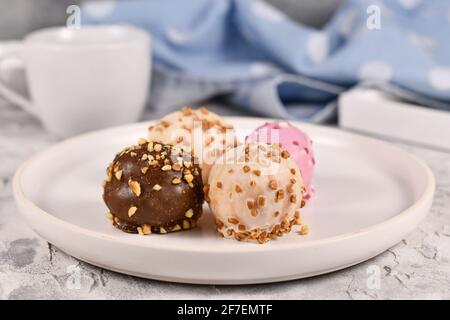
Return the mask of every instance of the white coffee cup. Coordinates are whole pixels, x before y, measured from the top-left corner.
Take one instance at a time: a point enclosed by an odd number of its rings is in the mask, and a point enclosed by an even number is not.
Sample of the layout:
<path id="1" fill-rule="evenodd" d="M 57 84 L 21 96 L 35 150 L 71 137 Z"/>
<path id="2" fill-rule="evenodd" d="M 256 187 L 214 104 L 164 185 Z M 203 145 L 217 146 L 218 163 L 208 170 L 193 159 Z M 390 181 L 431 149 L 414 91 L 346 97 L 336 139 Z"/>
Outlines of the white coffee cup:
<path id="1" fill-rule="evenodd" d="M 47 129 L 57 137 L 67 137 L 82 132 L 115 125 L 137 121 L 143 111 L 149 90 L 151 61 L 150 44 L 150 35 L 144 31 L 130 26 L 120 25 L 109 26 L 84 26 L 78 29 L 62 27 L 44 29 L 33 32 L 27 36 L 17 50 L 0 55 L 0 61 L 10 58 L 23 60 L 28 88 L 31 96 L 30 100 L 1 82 L 0 84 L 0 95 L 39 118 Z"/>

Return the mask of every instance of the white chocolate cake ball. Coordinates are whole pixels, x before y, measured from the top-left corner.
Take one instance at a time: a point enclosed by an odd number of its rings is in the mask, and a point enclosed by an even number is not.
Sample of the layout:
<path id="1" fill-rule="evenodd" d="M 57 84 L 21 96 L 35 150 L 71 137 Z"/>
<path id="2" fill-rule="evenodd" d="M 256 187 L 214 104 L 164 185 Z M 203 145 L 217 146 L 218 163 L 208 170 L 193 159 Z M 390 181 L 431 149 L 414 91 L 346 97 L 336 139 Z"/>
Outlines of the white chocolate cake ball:
<path id="1" fill-rule="evenodd" d="M 217 158 L 222 156 L 228 148 L 232 148 L 236 146 L 236 136 L 233 127 L 225 122 L 216 114 L 203 107 L 196 110 L 186 107 L 178 111 L 168 114 L 154 125 L 148 128 L 148 139 L 151 141 L 158 141 L 165 144 L 170 144 L 179 147 L 188 152 L 191 152 L 198 159 L 202 172 L 203 182 L 207 181 L 210 169 Z"/>
<path id="2" fill-rule="evenodd" d="M 289 232 L 294 224 L 300 224 L 300 214 L 299 209 L 304 206 L 303 195 L 306 191 L 300 172 L 296 163 L 290 156 L 288 152 L 280 149 L 280 144 L 250 143 L 228 150 L 225 155 L 225 162 L 219 161 L 211 168 L 208 184 L 205 189 L 205 197 L 216 218 L 216 224 L 219 235 L 241 241 L 255 241 L 263 243 Z"/>

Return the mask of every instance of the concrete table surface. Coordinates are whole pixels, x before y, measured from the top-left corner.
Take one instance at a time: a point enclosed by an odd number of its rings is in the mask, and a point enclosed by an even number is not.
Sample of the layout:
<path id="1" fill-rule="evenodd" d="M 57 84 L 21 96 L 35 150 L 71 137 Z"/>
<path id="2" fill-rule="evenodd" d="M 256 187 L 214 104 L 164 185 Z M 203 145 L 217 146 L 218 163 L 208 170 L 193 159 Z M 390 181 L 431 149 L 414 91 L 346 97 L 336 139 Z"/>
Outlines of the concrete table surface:
<path id="1" fill-rule="evenodd" d="M 19 216 L 13 198 L 11 184 L 13 175 L 18 166 L 31 155 L 54 142 L 37 120 L 15 107 L 0 102 L 0 299 L 212 299 L 420 299 L 450 299 L 450 153 L 403 143 L 397 144 L 424 160 L 436 175 L 437 187 L 432 209 L 425 221 L 411 234 L 398 244 L 382 254 L 359 265 L 329 274 L 306 279 L 272 284 L 236 286 L 190 285 L 147 280 L 120 274 L 80 262 L 51 245 L 34 233 Z M 151 118 L 149 113 L 144 118 Z"/>

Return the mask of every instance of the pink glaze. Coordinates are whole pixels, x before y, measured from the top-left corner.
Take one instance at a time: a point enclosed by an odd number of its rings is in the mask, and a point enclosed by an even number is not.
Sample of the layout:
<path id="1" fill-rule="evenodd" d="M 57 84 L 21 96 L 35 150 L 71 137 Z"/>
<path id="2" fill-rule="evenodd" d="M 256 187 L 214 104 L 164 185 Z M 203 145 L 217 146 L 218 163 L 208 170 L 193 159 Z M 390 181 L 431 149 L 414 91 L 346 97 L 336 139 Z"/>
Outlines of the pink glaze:
<path id="1" fill-rule="evenodd" d="M 250 135 L 246 137 L 246 141 L 255 141 L 267 143 L 280 143 L 285 150 L 288 151 L 297 164 L 301 172 L 307 191 L 305 198 L 305 200 L 309 199 L 312 195 L 312 182 L 315 160 L 312 146 L 312 142 L 308 135 L 292 125 L 288 122 L 284 125 L 280 125 L 278 121 L 271 123 L 267 123 L 254 130 Z"/>

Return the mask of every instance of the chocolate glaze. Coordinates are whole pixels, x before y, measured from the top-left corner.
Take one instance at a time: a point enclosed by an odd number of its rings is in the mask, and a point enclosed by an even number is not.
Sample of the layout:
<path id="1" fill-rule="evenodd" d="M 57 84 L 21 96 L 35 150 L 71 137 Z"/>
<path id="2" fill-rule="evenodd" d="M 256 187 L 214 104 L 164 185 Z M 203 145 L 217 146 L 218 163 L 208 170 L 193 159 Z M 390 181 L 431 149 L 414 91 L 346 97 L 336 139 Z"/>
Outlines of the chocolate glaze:
<path id="1" fill-rule="evenodd" d="M 139 145 L 132 146 L 119 153 L 107 169 L 107 178 L 104 188 L 103 198 L 111 213 L 113 225 L 126 232 L 133 233 L 141 232 L 144 225 L 150 227 L 153 233 L 162 233 L 189 229 L 195 226 L 196 222 L 202 213 L 202 204 L 204 200 L 203 187 L 201 176 L 201 170 L 192 156 L 168 145 L 150 142 L 152 146 L 160 145 L 161 149 L 153 147 L 148 148 L 149 143 L 141 141 Z M 179 171 L 176 165 L 167 171 L 167 165 L 172 166 L 176 163 L 180 164 L 180 156 L 184 161 Z M 136 212 L 129 217 L 129 211 L 131 207 L 137 207 Z M 138 185 L 140 190 L 134 189 L 129 184 Z M 193 178 L 189 184 L 189 178 Z"/>

